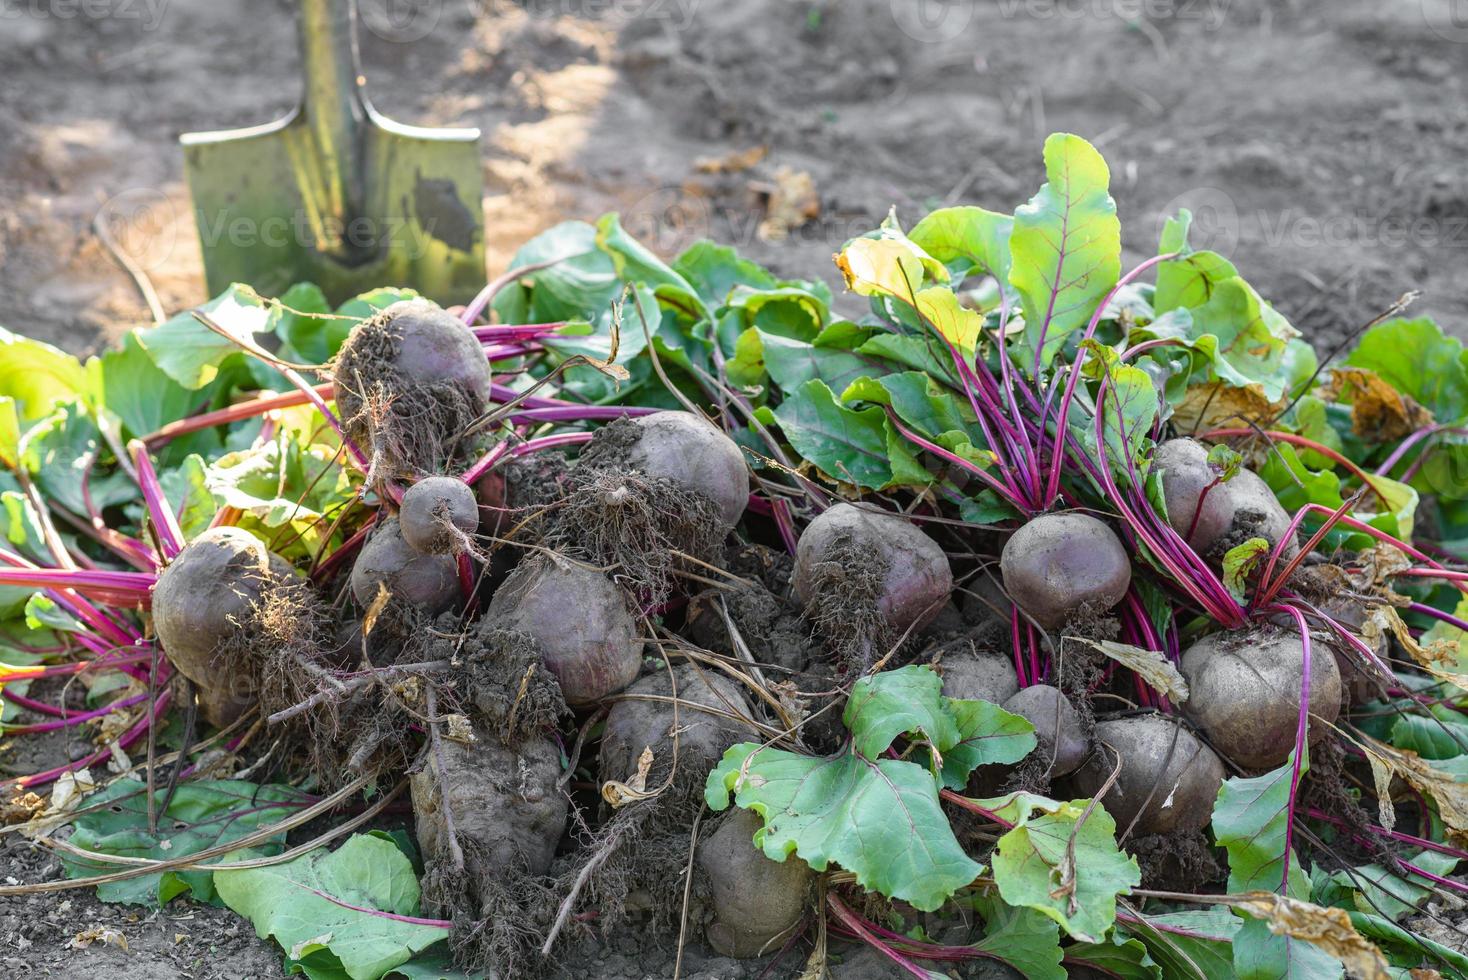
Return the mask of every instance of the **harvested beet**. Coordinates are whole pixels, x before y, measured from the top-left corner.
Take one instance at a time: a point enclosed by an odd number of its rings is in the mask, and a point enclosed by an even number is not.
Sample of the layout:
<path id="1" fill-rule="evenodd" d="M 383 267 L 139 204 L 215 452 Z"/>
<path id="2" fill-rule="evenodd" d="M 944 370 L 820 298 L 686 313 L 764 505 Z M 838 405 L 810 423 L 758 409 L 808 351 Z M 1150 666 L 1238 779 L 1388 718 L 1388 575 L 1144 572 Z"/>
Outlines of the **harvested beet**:
<path id="1" fill-rule="evenodd" d="M 1101 790 L 1120 759 L 1121 770 L 1116 782 L 1101 802 L 1115 820 L 1120 834 L 1135 822 L 1134 835 L 1198 831 L 1209 825 L 1225 768 L 1216 754 L 1184 727 L 1160 714 L 1151 714 L 1098 722 L 1094 735 L 1097 749 L 1071 778 L 1079 796 L 1094 797 Z"/>
<path id="2" fill-rule="evenodd" d="M 735 808 L 723 819 L 713 833 L 699 842 L 696 861 L 706 886 L 707 911 L 712 917 L 704 929 L 708 944 L 720 954 L 740 958 L 754 957 L 778 947 L 801 922 L 807 906 L 813 874 L 805 862 L 792 855 L 777 863 L 753 845 L 753 834 L 763 825 L 760 817 L 751 811 Z"/>
<path id="3" fill-rule="evenodd" d="M 472 332 L 454 316 L 427 300 L 415 299 L 392 304 L 353 328 L 333 365 L 334 395 L 349 437 L 370 452 L 374 469 L 383 466 L 393 474 L 437 471 L 447 461 L 464 429 L 484 413 L 490 404 L 491 372 L 482 348 Z"/>
<path id="4" fill-rule="evenodd" d="M 639 437 L 627 450 L 625 459 L 628 465 L 652 478 L 666 478 L 708 498 L 716 504 L 722 528 L 726 531 L 738 523 L 746 507 L 750 489 L 748 472 L 741 450 L 731 438 L 706 420 L 685 411 L 663 411 L 635 418 L 632 423 L 639 431 Z"/>
<path id="5" fill-rule="evenodd" d="M 675 751 L 673 733 L 677 731 L 675 786 L 702 789 L 708 774 L 729 747 L 756 734 L 752 726 L 735 719 L 750 717 L 750 707 L 739 685 L 708 667 L 683 664 L 674 667 L 671 679 L 667 670 L 660 670 L 635 682 L 609 710 L 600 750 L 600 781 L 630 782 L 638 772 L 640 755 L 650 748 L 654 761 L 645 781 L 649 791 L 665 782 L 671 770 Z M 677 685 L 677 717 L 672 700 L 674 680 Z"/>
<path id="6" fill-rule="evenodd" d="M 443 739 L 437 752 L 429 752 L 424 770 L 411 776 L 411 789 L 418 841 L 427 861 L 453 861 L 449 829 L 466 858 L 473 856 L 487 874 L 499 874 L 513 869 L 538 875 L 548 871 L 567 821 L 568 799 L 559 789 L 560 755 L 556 745 L 547 739 L 531 739 L 512 750 L 494 738 L 481 736 L 473 744 Z"/>
<path id="7" fill-rule="evenodd" d="M 1056 688 L 1046 685 L 1033 685 L 1020 691 L 1003 703 L 1004 710 L 1024 717 L 1034 725 L 1037 745 L 1032 755 L 1046 763 L 1050 777 L 1060 777 L 1075 771 L 1085 760 L 1090 747 L 1079 715 L 1066 697 Z"/>
<path id="8" fill-rule="evenodd" d="M 1226 481 L 1219 480 L 1222 474 L 1208 464 L 1208 448 L 1195 440 L 1180 438 L 1163 443 L 1156 451 L 1153 465 L 1162 469 L 1162 484 L 1168 519 L 1176 531 L 1200 554 L 1218 557 L 1224 551 L 1253 537 L 1263 537 L 1274 545 L 1287 534 L 1291 520 L 1266 483 L 1253 471 L 1241 467 Z M 1284 552 L 1290 557 L 1298 548 L 1293 538 Z"/>
<path id="9" fill-rule="evenodd" d="M 540 555 L 522 562 L 493 595 L 486 617 L 497 627 L 526 634 L 537 647 L 547 668 L 556 676 L 568 705 L 591 704 L 625 687 L 635 679 L 641 664 L 643 644 L 638 626 L 617 586 L 604 573 L 575 563 Z"/>
<path id="10" fill-rule="evenodd" d="M 257 629 L 259 615 L 270 593 L 293 576 L 289 564 L 271 553 L 262 541 L 243 529 L 225 526 L 208 529 L 192 541 L 163 569 L 152 592 L 154 630 L 169 661 L 194 684 L 204 719 L 219 727 L 231 723 L 256 701 L 259 666 L 231 655 L 247 653 L 249 634 Z"/>
<path id="11" fill-rule="evenodd" d="M 478 504 L 472 489 L 460 480 L 445 476 L 431 476 L 418 481 L 403 493 L 399 514 L 402 538 L 412 549 L 425 554 L 445 554 L 465 551 L 468 537 L 478 530 L 479 522 Z"/>
<path id="12" fill-rule="evenodd" d="M 1213 633 L 1190 646 L 1182 655 L 1179 667 L 1191 690 L 1183 712 L 1206 736 L 1217 751 L 1246 769 L 1271 769 L 1283 763 L 1295 747 L 1304 667 L 1304 649 L 1298 632 L 1267 625 L 1244 632 Z M 1341 675 L 1329 648 L 1316 643 L 1312 649 L 1310 684 L 1311 740 L 1324 736 L 1338 715 L 1341 698 Z"/>
<path id="13" fill-rule="evenodd" d="M 1087 618 L 1112 608 L 1124 597 L 1132 579 L 1129 557 L 1117 536 L 1104 522 L 1083 513 L 1056 513 L 1034 518 L 1014 532 L 1004 545 L 1001 555 L 1001 572 L 1006 592 L 1038 625 L 1047 630 L 1060 629 L 1076 619 Z"/>
<path id="14" fill-rule="evenodd" d="M 449 556 L 422 553 L 410 547 L 403 537 L 399 520 L 392 516 L 377 527 L 364 545 L 353 566 L 350 580 L 353 594 L 362 606 L 367 607 L 376 599 L 381 585 L 395 599 L 433 615 L 450 608 L 461 597 L 456 561 Z"/>
<path id="15" fill-rule="evenodd" d="M 811 522 L 799 538 L 792 582 L 797 597 L 808 606 L 829 636 L 867 633 L 862 624 L 874 621 L 894 633 L 920 629 L 938 616 L 950 598 L 954 580 L 943 548 L 903 516 L 840 502 L 827 510 Z"/>
<path id="16" fill-rule="evenodd" d="M 946 653 L 937 667 L 942 677 L 942 692 L 945 696 L 958 699 L 983 700 L 1001 706 L 1020 691 L 1013 663 L 1001 655 L 968 650 Z"/>

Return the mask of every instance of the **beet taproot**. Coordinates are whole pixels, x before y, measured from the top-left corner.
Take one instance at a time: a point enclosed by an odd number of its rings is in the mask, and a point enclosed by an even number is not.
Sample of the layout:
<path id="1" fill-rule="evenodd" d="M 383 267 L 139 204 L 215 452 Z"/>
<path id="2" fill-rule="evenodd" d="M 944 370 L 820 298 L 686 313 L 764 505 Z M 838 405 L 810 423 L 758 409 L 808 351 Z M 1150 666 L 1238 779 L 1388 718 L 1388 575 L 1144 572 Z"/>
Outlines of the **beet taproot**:
<path id="1" fill-rule="evenodd" d="M 708 498 L 716 504 L 723 529 L 727 531 L 739 522 L 747 504 L 750 490 L 749 475 L 741 450 L 731 438 L 706 420 L 687 412 L 662 411 L 633 419 L 641 437 L 627 449 L 626 462 L 651 478 L 666 478 Z"/>
<path id="2" fill-rule="evenodd" d="M 460 480 L 446 476 L 433 476 L 422 479 L 408 488 L 403 494 L 399 512 L 399 519 L 402 537 L 409 547 L 423 554 L 445 554 L 465 550 L 458 546 L 479 529 L 478 503 L 473 490 Z"/>
<path id="3" fill-rule="evenodd" d="M 1219 756 L 1183 726 L 1160 714 L 1151 714 L 1097 722 L 1094 734 L 1096 750 L 1071 777 L 1078 796 L 1093 797 L 1100 792 L 1120 760 L 1121 769 L 1116 782 L 1101 801 L 1122 833 L 1135 822 L 1133 835 L 1199 831 L 1209 824 L 1225 772 Z"/>
<path id="4" fill-rule="evenodd" d="M 1132 577 L 1129 557 L 1119 538 L 1105 523 L 1085 513 L 1053 513 L 1032 519 L 1010 535 L 1001 552 L 1001 574 L 1007 595 L 1040 626 L 1047 630 L 1060 629 L 1074 620 L 1109 610 L 1124 598 Z"/>
<path id="5" fill-rule="evenodd" d="M 1273 546 L 1288 535 L 1291 519 L 1263 479 L 1251 470 L 1241 467 L 1227 480 L 1208 461 L 1209 449 L 1195 440 L 1177 437 L 1158 446 L 1153 458 L 1153 466 L 1162 469 L 1161 482 L 1169 523 L 1199 554 L 1220 557 L 1223 551 L 1256 536 L 1265 538 Z M 1288 557 L 1295 553 L 1299 544 L 1291 535 L 1283 553 Z"/>
<path id="6" fill-rule="evenodd" d="M 1037 744 L 1031 755 L 1044 761 L 1051 777 L 1065 776 L 1076 770 L 1085 760 L 1090 748 L 1079 714 L 1067 698 L 1055 687 L 1038 683 L 1019 691 L 1002 704 L 1005 711 L 1022 716 L 1034 725 Z"/>
<path id="7" fill-rule="evenodd" d="M 715 830 L 698 844 L 696 862 L 706 884 L 706 911 L 712 916 L 704 928 L 709 946 L 722 955 L 740 958 L 758 956 L 775 948 L 800 924 L 808 903 L 813 874 L 804 861 L 792 854 L 777 863 L 753 844 L 753 835 L 762 827 L 762 819 L 754 812 L 737 808 L 724 817 Z"/>
<path id="8" fill-rule="evenodd" d="M 398 518 L 390 517 L 380 523 L 363 546 L 353 566 L 350 579 L 354 596 L 363 607 L 370 607 L 383 587 L 395 599 L 433 615 L 451 608 L 461 596 L 456 561 L 450 556 L 422 553 L 412 548 L 404 538 Z"/>

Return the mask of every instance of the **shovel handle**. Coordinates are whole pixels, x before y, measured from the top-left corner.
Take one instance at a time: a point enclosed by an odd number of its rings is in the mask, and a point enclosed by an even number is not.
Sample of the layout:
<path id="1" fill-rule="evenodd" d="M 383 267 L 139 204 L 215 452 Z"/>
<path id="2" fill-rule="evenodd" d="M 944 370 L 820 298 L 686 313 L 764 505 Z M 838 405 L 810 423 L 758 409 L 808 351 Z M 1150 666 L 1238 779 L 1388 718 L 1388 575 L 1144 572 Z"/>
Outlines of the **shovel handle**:
<path id="1" fill-rule="evenodd" d="M 327 209 L 341 217 L 356 214 L 362 203 L 363 174 L 361 136 L 368 115 L 362 92 L 355 30 L 357 17 L 356 0 L 301 0 L 299 28 L 304 82 L 303 109 L 326 175 Z"/>

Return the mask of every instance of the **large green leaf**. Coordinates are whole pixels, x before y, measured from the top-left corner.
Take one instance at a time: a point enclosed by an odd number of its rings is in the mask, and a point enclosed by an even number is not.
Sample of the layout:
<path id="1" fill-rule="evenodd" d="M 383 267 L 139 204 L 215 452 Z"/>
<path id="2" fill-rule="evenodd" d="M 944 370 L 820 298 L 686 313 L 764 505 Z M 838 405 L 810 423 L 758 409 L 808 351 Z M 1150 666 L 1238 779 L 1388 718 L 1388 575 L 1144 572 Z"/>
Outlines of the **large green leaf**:
<path id="1" fill-rule="evenodd" d="M 230 336 L 222 336 L 197 320 L 191 311 L 185 311 L 154 327 L 136 331 L 134 336 L 159 368 L 177 383 L 188 389 L 197 390 L 213 381 L 227 358 L 239 355 L 241 349 L 234 339 L 249 340 L 256 334 L 273 329 L 271 310 L 249 286 L 234 283 L 230 288 L 198 308 Z"/>
<path id="2" fill-rule="evenodd" d="M 819 872 L 833 863 L 853 873 L 862 887 L 909 903 L 922 911 L 933 911 L 984 870 L 960 846 L 939 803 L 937 782 L 923 766 L 893 759 L 869 760 L 849 750 L 829 758 L 815 758 L 745 742 L 730 748 L 708 778 L 705 801 L 716 812 L 727 808 L 731 791 L 738 806 L 757 812 L 765 822 L 753 841 L 771 858 L 781 862 L 793 853 Z"/>
<path id="3" fill-rule="evenodd" d="M 898 736 L 905 734 L 923 739 L 942 750 L 958 741 L 959 733 L 953 718 L 945 708 L 941 678 L 928 666 L 910 666 L 860 678 L 853 686 L 843 713 L 843 722 L 851 733 L 856 753 L 874 760 L 887 750 Z"/>
<path id="4" fill-rule="evenodd" d="M 21 429 L 50 414 L 58 405 L 82 396 L 90 389 L 86 371 L 77 359 L 50 345 L 21 336 L 0 327 L 0 396 L 10 399 Z"/>
<path id="5" fill-rule="evenodd" d="M 1280 767 L 1257 777 L 1231 777 L 1222 784 L 1212 818 L 1212 827 L 1216 841 L 1227 850 L 1229 867 L 1228 892 L 1235 893 L 1258 890 L 1281 893 L 1283 882 L 1286 832 L 1289 824 L 1289 800 L 1294 758 L 1293 752 L 1290 760 Z M 1297 857 L 1291 853 L 1288 889 L 1282 892 L 1293 898 L 1308 899 L 1310 887 L 1308 878 Z M 1308 768 L 1308 758 L 1301 763 L 1302 775 Z"/>
<path id="6" fill-rule="evenodd" d="M 159 368 L 138 340 L 135 331 L 123 336 L 120 347 L 103 354 L 88 365 L 94 376 L 94 392 L 103 410 L 116 416 L 131 435 L 139 437 L 149 435 L 166 424 L 186 417 L 201 405 L 201 393 L 184 387 Z"/>
<path id="7" fill-rule="evenodd" d="M 448 928 L 411 920 L 420 916 L 420 891 L 408 858 L 391 842 L 369 834 L 355 834 L 335 852 L 313 851 L 287 863 L 263 868 L 215 872 L 215 885 L 225 904 L 251 921 L 260 937 L 274 937 L 296 960 L 324 947 L 336 956 L 351 980 L 375 980 L 412 958 L 413 954 L 449 936 Z"/>
<path id="8" fill-rule="evenodd" d="M 874 406 L 857 411 L 840 404 L 828 386 L 820 379 L 812 379 L 789 393 L 773 414 L 787 440 L 802 457 L 836 480 L 852 483 L 866 489 L 881 489 L 892 485 L 899 475 L 893 464 L 905 461 L 892 450 L 901 443 L 882 409 Z"/>
<path id="9" fill-rule="evenodd" d="M 1186 209 L 1182 209 L 1178 216 L 1165 222 L 1159 245 L 1159 255 L 1177 254 L 1177 258 L 1158 264 L 1153 302 L 1154 313 L 1159 315 L 1175 309 L 1182 309 L 1204 305 L 1211 297 L 1218 284 L 1238 275 L 1236 268 L 1226 258 L 1211 251 L 1193 250 L 1188 241 L 1193 215 Z"/>
<path id="10" fill-rule="evenodd" d="M 278 438 L 260 447 L 225 455 L 208 468 L 204 482 L 218 505 L 237 508 L 245 516 L 238 524 L 264 538 L 279 555 L 289 558 L 316 553 L 332 523 L 331 518 L 355 496 L 354 472 L 341 464 L 334 449 L 322 446 L 303 447 L 291 438 Z"/>
<path id="11" fill-rule="evenodd" d="M 1266 922 L 1251 918 L 1245 920 L 1233 939 L 1233 970 L 1238 980 L 1334 980 L 1343 976 L 1344 970 L 1339 961 L 1310 942 L 1271 932 Z"/>
<path id="12" fill-rule="evenodd" d="M 677 257 L 672 266 L 673 270 L 695 289 L 709 307 L 718 307 L 724 303 L 735 286 L 742 285 L 757 289 L 773 288 L 777 283 L 776 277 L 757 263 L 740 257 L 734 248 L 702 239 L 692 245 Z"/>
<path id="13" fill-rule="evenodd" d="M 372 305 L 373 294 L 366 294 L 349 300 L 344 313 L 334 314 L 325 293 L 314 283 L 302 282 L 293 285 L 280 296 L 276 316 L 276 332 L 294 353 L 296 358 L 315 364 L 324 364 L 336 354 L 357 321 L 351 317 L 359 314 L 359 307 Z"/>
<path id="14" fill-rule="evenodd" d="M 61 505 L 74 514 L 87 515 L 87 496 L 98 511 L 134 499 L 140 495 L 137 485 L 122 471 L 108 472 L 102 461 L 112 456 L 93 418 L 78 402 L 59 406 L 55 413 L 33 426 L 29 432 L 21 462 L 29 471 L 44 499 Z"/>
<path id="15" fill-rule="evenodd" d="M 1468 353 L 1459 339 L 1445 335 L 1431 318 L 1404 319 L 1396 318 L 1372 327 L 1363 334 L 1357 346 L 1345 359 L 1348 365 L 1370 369 L 1398 391 L 1411 397 L 1431 410 L 1437 423 L 1458 425 L 1468 414 Z"/>
<path id="16" fill-rule="evenodd" d="M 1223 906 L 1208 909 L 1184 911 L 1145 916 L 1146 926 L 1128 925 L 1127 929 L 1146 944 L 1167 978 L 1195 976 L 1194 967 L 1203 980 L 1231 976 L 1233 968 L 1232 942 L 1243 921 Z"/>
<path id="17" fill-rule="evenodd" d="M 526 275 L 501 291 L 492 304 L 501 322 L 514 323 L 559 321 L 590 318 L 599 314 L 619 295 L 621 287 L 612 258 L 598 246 L 596 227 L 575 221 L 556 225 L 532 239 L 517 251 L 510 264 L 511 269 L 551 261 L 551 266 Z"/>
<path id="18" fill-rule="evenodd" d="M 1032 356 L 1039 350 L 1040 365 L 1046 367 L 1067 337 L 1084 326 L 1120 276 L 1121 241 L 1115 203 L 1109 193 L 1109 169 L 1100 154 L 1081 137 L 1064 133 L 1049 136 L 1043 149 L 1048 181 L 1029 203 L 1016 210 L 1010 239 L 1011 265 L 1008 279 L 1017 291 L 1025 317 L 1025 343 Z"/>
<path id="19" fill-rule="evenodd" d="M 1395 966 L 1415 966 L 1425 961 L 1430 965 L 1444 965 L 1456 971 L 1456 976 L 1468 976 L 1468 958 L 1463 952 L 1409 931 L 1383 917 L 1350 911 L 1349 915 L 1353 925 L 1361 935 L 1376 942 L 1385 951 Z"/>
<path id="20" fill-rule="evenodd" d="M 1064 953 L 1059 944 L 1059 928 L 1052 919 L 1032 909 L 1010 905 L 993 896 L 975 896 L 974 905 L 986 925 L 985 936 L 974 947 L 1007 964 L 1028 980 L 1064 980 L 1068 973 L 1061 964 Z"/>
<path id="21" fill-rule="evenodd" d="M 1365 914 L 1380 914 L 1397 921 L 1418 908 L 1434 891 L 1430 882 L 1374 863 L 1349 870 L 1339 870 L 1328 876 L 1328 883 L 1349 895 L 1352 907 Z M 1459 862 L 1454 856 L 1431 851 L 1423 851 L 1414 855 L 1407 855 L 1402 859 L 1430 873 L 1443 876 L 1452 874 Z"/>
<path id="22" fill-rule="evenodd" d="M 306 801 L 302 794 L 290 787 L 231 780 L 203 780 L 180 783 L 166 811 L 159 814 L 156 833 L 149 833 L 147 791 L 144 782 L 131 778 L 119 780 L 88 799 L 90 810 L 76 819 L 70 843 L 83 849 L 117 857 L 138 857 L 158 860 L 173 859 L 233 841 L 290 815 Z M 98 886 L 98 897 L 104 901 L 160 906 L 186 890 L 201 902 L 214 900 L 213 872 L 205 870 L 181 870 L 152 874 Z M 117 871 L 117 865 L 60 853 L 68 877 L 86 877 Z M 284 833 L 253 846 L 262 855 L 279 853 L 286 839 Z"/>
<path id="23" fill-rule="evenodd" d="M 1143 942 L 1114 930 L 1109 940 L 1096 943 L 1078 943 L 1065 948 L 1065 963 L 1085 967 L 1104 976 L 1120 978 L 1124 980 L 1161 980 L 1163 976 L 1161 969 Z"/>
<path id="24" fill-rule="evenodd" d="M 818 379 L 834 392 L 844 391 L 851 382 L 865 375 L 879 374 L 888 368 L 878 358 L 861 355 L 854 349 L 870 337 L 871 329 L 844 322 L 829 326 L 812 342 L 805 342 L 751 328 L 759 344 L 763 367 L 778 388 L 785 392 L 792 391 L 809 380 Z"/>
<path id="25" fill-rule="evenodd" d="M 1116 898 L 1141 882 L 1137 860 L 1123 853 L 1115 841 L 1115 821 L 1103 807 L 1095 806 L 1081 823 L 1089 800 L 1057 801 L 1024 792 L 978 802 L 1014 826 L 1001 837 L 991 858 L 992 872 L 1001 896 L 1010 904 L 1032 908 L 1055 920 L 1070 936 L 1084 942 L 1099 942 L 1115 920 Z"/>
<path id="26" fill-rule="evenodd" d="M 1218 283 L 1206 303 L 1191 310 L 1190 338 L 1207 353 L 1219 379 L 1236 386 L 1259 383 L 1267 400 L 1275 401 L 1283 395 L 1290 375 L 1284 370 L 1287 342 L 1297 335 L 1293 327 L 1242 278 L 1236 277 Z"/>
<path id="27" fill-rule="evenodd" d="M 1024 717 L 1007 711 L 997 705 L 981 700 L 945 699 L 946 710 L 955 718 L 959 739 L 942 750 L 942 780 L 946 789 L 963 790 L 972 772 L 981 765 L 1016 763 L 1023 759 L 1035 748 L 1037 741 L 1034 725 Z"/>
<path id="28" fill-rule="evenodd" d="M 962 263 L 981 270 L 1007 285 L 1010 265 L 1010 238 L 1014 223 L 1012 216 L 989 211 L 975 206 L 958 206 L 939 209 L 929 213 L 909 233 L 909 238 L 930 255 L 954 270 Z"/>

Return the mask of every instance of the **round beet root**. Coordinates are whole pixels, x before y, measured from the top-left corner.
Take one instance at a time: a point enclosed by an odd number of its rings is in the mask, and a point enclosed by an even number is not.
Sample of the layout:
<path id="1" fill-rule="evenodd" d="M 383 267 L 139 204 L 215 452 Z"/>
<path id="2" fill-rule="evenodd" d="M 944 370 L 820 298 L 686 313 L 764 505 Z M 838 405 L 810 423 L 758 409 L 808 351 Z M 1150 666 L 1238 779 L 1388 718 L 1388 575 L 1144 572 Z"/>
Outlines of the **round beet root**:
<path id="1" fill-rule="evenodd" d="M 635 679 L 640 669 L 643 645 L 638 626 L 617 586 L 603 573 L 584 566 L 541 556 L 523 561 L 495 592 L 486 615 L 499 628 L 524 632 L 536 643 L 546 666 L 557 678 L 568 705 L 591 704 L 625 687 Z"/>
<path id="2" fill-rule="evenodd" d="M 1191 690 L 1183 711 L 1220 753 L 1246 769 L 1271 769 L 1283 763 L 1295 746 L 1304 666 L 1304 652 L 1299 633 L 1270 626 L 1239 633 L 1214 633 L 1194 643 L 1182 656 L 1179 667 Z M 1312 644 L 1310 702 L 1312 741 L 1325 734 L 1338 715 L 1342 692 L 1340 671 L 1329 648 L 1321 644 Z"/>
<path id="3" fill-rule="evenodd" d="M 569 801 L 559 788 L 560 754 L 554 743 L 543 738 L 530 739 L 515 749 L 505 747 L 491 735 L 482 732 L 473 744 L 443 739 L 437 752 L 429 752 L 424 769 L 410 777 L 418 843 L 428 861 L 447 862 L 450 856 L 447 810 L 460 848 L 475 861 L 482 872 L 502 876 L 514 870 L 537 875 L 548 871 L 566 824 Z"/>
<path id="4" fill-rule="evenodd" d="M 1097 749 L 1072 777 L 1078 796 L 1092 797 L 1098 794 L 1120 759 L 1121 773 L 1102 803 L 1115 820 L 1119 834 L 1136 820 L 1134 836 L 1196 831 L 1208 826 L 1224 775 L 1223 763 L 1210 749 L 1186 729 L 1162 715 L 1142 715 L 1097 723 L 1094 736 Z"/>
<path id="5" fill-rule="evenodd" d="M 1006 592 L 1040 627 L 1050 631 L 1065 626 L 1073 616 L 1109 610 L 1123 598 L 1130 584 L 1131 568 L 1127 552 L 1113 531 L 1100 520 L 1082 513 L 1059 513 L 1036 517 L 1011 534 L 1001 553 L 1001 572 Z"/>
<path id="6" fill-rule="evenodd" d="M 641 437 L 628 449 L 626 462 L 649 477 L 669 479 L 705 496 L 716 503 L 725 531 L 736 525 L 745 510 L 750 490 L 748 471 L 741 451 L 734 441 L 706 420 L 683 411 L 663 411 L 633 419 Z"/>
<path id="7" fill-rule="evenodd" d="M 627 782 L 636 775 L 643 750 L 652 749 L 654 763 L 646 783 L 651 788 L 662 784 L 667 778 L 674 755 L 673 732 L 678 731 L 676 781 L 701 788 L 709 772 L 732 744 L 755 737 L 755 728 L 726 716 L 750 717 L 750 707 L 739 685 L 708 667 L 700 669 L 689 663 L 676 666 L 671 680 L 665 668 L 643 678 L 626 690 L 627 699 L 617 701 L 609 710 L 601 743 L 599 772 L 601 781 Z M 675 727 L 672 680 L 677 681 L 677 718 Z M 638 700 L 638 696 L 669 700 Z"/>
<path id="8" fill-rule="evenodd" d="M 837 608 L 860 596 L 823 595 L 821 566 L 826 563 L 866 563 L 879 579 L 874 597 L 877 611 L 888 626 L 899 632 L 920 629 L 939 615 L 951 596 L 953 581 L 947 558 L 940 546 L 906 518 L 841 502 L 825 511 L 809 524 L 799 539 L 792 581 L 797 596 L 804 604 L 829 601 Z"/>
<path id="9" fill-rule="evenodd" d="M 1046 685 L 1033 685 L 1022 690 L 1003 703 L 1004 710 L 1024 717 L 1034 725 L 1037 744 L 1034 754 L 1050 763 L 1049 776 L 1056 777 L 1067 775 L 1075 770 L 1084 762 L 1090 747 L 1078 714 L 1067 698 L 1056 688 Z"/>
<path id="10" fill-rule="evenodd" d="M 1233 516 L 1233 506 L 1223 482 L 1216 482 L 1221 475 L 1208 464 L 1208 448 L 1193 439 L 1175 438 L 1157 446 L 1152 465 L 1162 470 L 1161 480 L 1169 524 L 1200 554 L 1208 553 L 1230 528 Z"/>
<path id="11" fill-rule="evenodd" d="M 1226 541 L 1231 547 L 1254 537 L 1263 537 L 1273 546 L 1282 540 L 1288 540 L 1282 552 L 1286 558 L 1293 557 L 1298 551 L 1298 539 L 1289 533 L 1291 519 L 1265 481 L 1251 470 L 1241 468 L 1224 486 L 1228 491 L 1228 498 L 1233 514 L 1232 524 Z"/>
<path id="12" fill-rule="evenodd" d="M 392 517 L 381 523 L 364 545 L 353 566 L 350 580 L 353 594 L 362 606 L 367 607 L 376 599 L 380 586 L 385 586 L 392 597 L 432 614 L 440 613 L 453 606 L 461 595 L 456 562 L 452 557 L 421 553 L 410 547 L 404 539 L 398 518 Z"/>
<path id="13" fill-rule="evenodd" d="M 264 543 L 244 529 L 226 526 L 208 529 L 192 541 L 161 571 L 151 597 L 154 629 L 167 659 L 194 684 L 205 719 L 218 727 L 230 723 L 254 702 L 258 680 L 245 664 L 219 662 L 235 641 L 251 628 L 257 606 L 264 600 L 272 583 L 286 581 L 292 573 L 288 564 L 268 551 Z"/>
<path id="14" fill-rule="evenodd" d="M 392 304 L 353 328 L 333 365 L 334 395 L 349 437 L 372 452 L 378 460 L 404 472 L 431 471 L 445 461 L 461 431 L 490 405 L 491 371 L 476 336 L 454 316 L 427 300 L 415 299 Z"/>
<path id="15" fill-rule="evenodd" d="M 708 901 L 712 915 L 704 933 L 709 944 L 717 953 L 737 958 L 753 957 L 779 947 L 791 930 L 800 923 L 808 902 L 812 873 L 804 861 L 792 855 L 777 863 L 753 845 L 753 835 L 761 826 L 761 819 L 751 811 L 735 808 L 720 823 L 713 833 L 699 842 L 696 861 L 708 885 Z"/>
<path id="16" fill-rule="evenodd" d="M 455 529 L 465 535 L 472 535 L 479 527 L 478 505 L 473 490 L 460 480 L 446 476 L 431 476 L 418 481 L 404 492 L 399 514 L 402 537 L 411 548 L 425 554 L 447 554 L 456 550 L 454 546 L 459 539 Z"/>
<path id="17" fill-rule="evenodd" d="M 1001 706 L 1020 691 L 1013 664 L 1001 655 L 968 651 L 945 654 L 937 667 L 942 677 L 942 693 L 949 698 L 986 701 Z"/>

